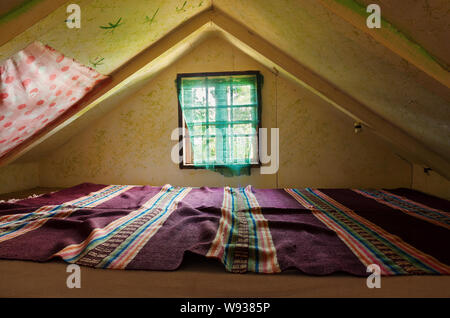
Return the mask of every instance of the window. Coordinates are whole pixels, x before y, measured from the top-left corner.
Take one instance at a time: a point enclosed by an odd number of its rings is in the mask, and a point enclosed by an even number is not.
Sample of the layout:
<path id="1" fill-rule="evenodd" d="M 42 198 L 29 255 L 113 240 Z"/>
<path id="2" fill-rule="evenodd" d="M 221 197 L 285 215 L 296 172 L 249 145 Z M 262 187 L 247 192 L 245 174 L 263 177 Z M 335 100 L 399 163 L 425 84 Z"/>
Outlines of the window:
<path id="1" fill-rule="evenodd" d="M 240 72 L 179 74 L 177 78 L 177 85 L 179 105 L 179 126 L 185 128 L 182 138 L 183 146 L 182 150 L 183 160 L 179 167 L 183 168 L 209 168 L 225 167 L 232 168 L 240 166 L 259 166 L 258 145 L 258 128 L 260 127 L 261 99 L 260 89 L 262 81 L 262 77 L 258 71 Z"/>

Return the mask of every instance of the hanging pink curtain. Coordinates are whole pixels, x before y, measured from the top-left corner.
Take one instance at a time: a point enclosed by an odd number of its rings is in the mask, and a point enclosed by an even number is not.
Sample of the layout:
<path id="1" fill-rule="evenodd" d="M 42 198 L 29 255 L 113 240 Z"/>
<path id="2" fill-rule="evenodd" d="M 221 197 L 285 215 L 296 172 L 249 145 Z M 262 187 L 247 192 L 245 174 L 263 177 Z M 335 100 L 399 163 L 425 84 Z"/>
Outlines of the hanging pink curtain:
<path id="1" fill-rule="evenodd" d="M 0 157 L 44 128 L 78 102 L 106 77 L 92 69 L 80 64 L 74 60 L 63 55 L 52 48 L 39 42 L 34 42 L 28 46 L 0 64 Z"/>

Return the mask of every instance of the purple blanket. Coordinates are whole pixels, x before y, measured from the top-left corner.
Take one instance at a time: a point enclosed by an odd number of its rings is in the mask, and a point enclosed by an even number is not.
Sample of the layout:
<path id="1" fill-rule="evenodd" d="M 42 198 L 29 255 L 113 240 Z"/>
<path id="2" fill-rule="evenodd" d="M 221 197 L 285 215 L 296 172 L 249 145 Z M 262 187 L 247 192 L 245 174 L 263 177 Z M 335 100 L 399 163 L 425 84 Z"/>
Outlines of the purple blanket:
<path id="1" fill-rule="evenodd" d="M 367 277 L 366 269 L 369 264 L 379 265 L 382 275 L 429 274 L 450 274 L 450 254 L 447 244 L 450 240 L 450 202 L 408 189 L 381 190 L 333 189 L 256 189 L 249 186 L 245 188 L 196 188 L 164 186 L 160 187 L 117 185 L 103 185 L 86 183 L 71 188 L 29 199 L 0 203 L 0 258 L 39 261 L 61 258 L 67 262 L 100 268 L 162 270 L 175 270 L 180 266 L 187 251 L 220 260 L 229 272 L 276 273 L 293 267 L 307 274 L 322 275 L 339 272 Z"/>

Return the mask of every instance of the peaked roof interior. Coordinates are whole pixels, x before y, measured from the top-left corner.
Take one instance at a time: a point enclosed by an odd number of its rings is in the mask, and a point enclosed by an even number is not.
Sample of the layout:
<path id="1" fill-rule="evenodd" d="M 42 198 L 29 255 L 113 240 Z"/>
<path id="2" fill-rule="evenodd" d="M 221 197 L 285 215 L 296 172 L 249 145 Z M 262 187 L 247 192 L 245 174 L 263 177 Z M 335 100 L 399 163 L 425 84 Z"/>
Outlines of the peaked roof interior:
<path id="1" fill-rule="evenodd" d="M 0 17 L 1 38 L 0 59 L 5 59 L 34 40 L 39 40 L 89 66 L 100 60 L 96 68 L 100 73 L 111 75 L 112 81 L 84 100 L 79 111 L 45 130 L 0 160 L 0 166 L 15 161 L 32 161 L 60 146 L 90 122 L 118 104 L 168 65 L 210 36 L 220 36 L 277 73 L 305 86 L 354 119 L 361 122 L 392 144 L 395 151 L 413 162 L 429 166 L 448 179 L 450 175 L 450 76 L 448 69 L 450 58 L 448 18 L 450 3 L 445 0 L 398 1 L 340 0 L 271 1 L 265 0 L 240 1 L 234 0 L 153 1 L 85 0 L 76 1 L 82 9 L 82 27 L 76 30 L 67 28 L 64 22 L 67 16 L 66 5 L 43 0 L 31 6 L 28 11 L 11 18 L 7 14 Z M 369 2 L 380 3 L 383 20 L 382 29 L 367 29 L 365 7 Z M 116 22 L 120 17 L 123 24 L 107 33 L 100 26 Z M 21 27 L 23 32 L 16 35 Z"/>

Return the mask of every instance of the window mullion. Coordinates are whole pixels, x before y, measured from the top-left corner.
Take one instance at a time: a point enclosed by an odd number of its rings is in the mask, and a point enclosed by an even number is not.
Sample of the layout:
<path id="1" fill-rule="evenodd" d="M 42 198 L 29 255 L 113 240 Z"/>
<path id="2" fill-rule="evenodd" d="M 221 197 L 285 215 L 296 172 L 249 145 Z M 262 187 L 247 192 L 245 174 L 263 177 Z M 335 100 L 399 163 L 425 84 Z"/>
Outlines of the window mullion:
<path id="1" fill-rule="evenodd" d="M 229 156 L 230 159 L 234 164 L 233 145 L 234 134 L 233 129 L 233 102 L 233 81 L 231 77 L 230 80 L 230 105 L 231 107 L 229 108 L 230 112 L 230 118 L 228 126 L 229 132 L 228 134 L 227 132 L 227 139 L 229 147 Z"/>
<path id="2" fill-rule="evenodd" d="M 216 156 L 216 160 L 222 164 L 226 164 L 226 160 L 224 160 L 224 152 L 223 141 L 226 136 L 224 136 L 224 123 L 223 125 L 224 119 L 223 108 L 216 108 L 215 112 L 216 116 Z M 224 101 L 227 101 L 226 88 L 224 94 L 223 91 L 224 84 L 219 82 L 215 84 L 216 104 L 223 105 Z M 219 132 L 221 137 L 222 138 L 218 138 Z M 217 124 L 219 122 L 222 124 Z"/>
<path id="3" fill-rule="evenodd" d="M 176 84 L 181 87 L 179 97 L 180 109 L 183 113 L 180 122 L 184 119 L 189 131 L 184 139 L 192 141 L 192 150 L 191 163 L 198 166 L 202 165 L 212 170 L 216 166 L 228 166 L 255 163 L 258 158 L 258 130 L 260 119 L 260 85 L 258 77 L 254 78 L 249 75 L 242 76 L 235 71 L 231 74 L 208 73 L 182 74 L 178 76 L 182 79 Z M 212 96 L 209 95 L 211 89 Z"/>

